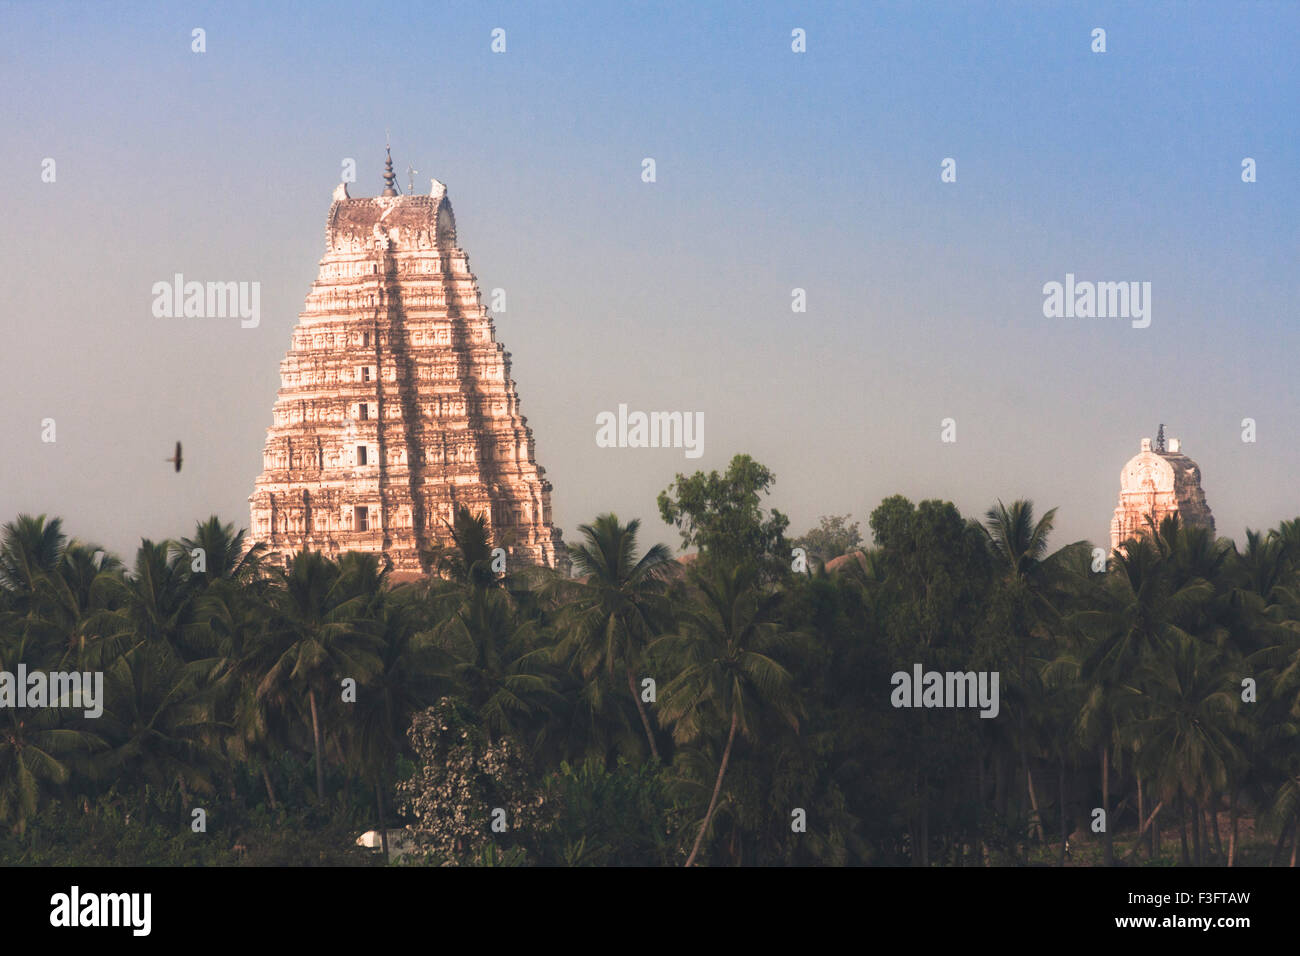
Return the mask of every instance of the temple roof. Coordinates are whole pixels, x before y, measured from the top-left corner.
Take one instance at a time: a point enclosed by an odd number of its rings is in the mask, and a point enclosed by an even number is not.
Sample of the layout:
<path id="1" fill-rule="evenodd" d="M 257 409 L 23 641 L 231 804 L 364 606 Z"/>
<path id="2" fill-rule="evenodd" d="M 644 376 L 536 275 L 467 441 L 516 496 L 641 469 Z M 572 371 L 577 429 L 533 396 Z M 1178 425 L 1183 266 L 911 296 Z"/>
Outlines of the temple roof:
<path id="1" fill-rule="evenodd" d="M 429 195 L 389 195 L 388 190 L 376 197 L 350 197 L 344 183 L 336 189 L 327 220 L 327 232 L 331 242 L 338 236 L 354 236 L 365 240 L 379 233 L 391 234 L 395 228 L 401 234 L 427 232 L 431 237 L 435 235 L 437 245 L 456 245 L 455 218 L 444 184 L 433 178 Z"/>
<path id="2" fill-rule="evenodd" d="M 455 244 L 455 223 L 445 184 L 436 179 L 430 179 L 430 192 L 426 195 L 402 195 L 397 188 L 390 147 L 386 146 L 386 154 L 383 191 L 376 197 L 350 197 L 346 181 L 335 187 L 326 230 L 333 246 L 333 239 L 341 234 L 351 237 L 376 236 L 380 233 L 427 231 L 431 237 L 436 233 L 438 244 Z"/>
<path id="3" fill-rule="evenodd" d="M 1127 462 L 1121 472 L 1119 502 L 1111 522 L 1111 546 L 1118 547 L 1125 539 L 1146 533 L 1147 518 L 1158 524 L 1168 514 L 1176 513 L 1185 525 L 1203 527 L 1214 533 L 1214 520 L 1201 485 L 1201 473 L 1198 464 L 1182 452 L 1178 439 L 1169 439 L 1168 448 L 1164 447 L 1163 428 L 1155 443 L 1147 437 L 1142 440 L 1140 452 Z"/>
<path id="4" fill-rule="evenodd" d="M 1121 490 L 1139 488 L 1144 478 L 1151 476 L 1159 490 L 1171 490 L 1188 482 L 1200 485 L 1200 471 L 1197 463 L 1181 451 L 1181 447 L 1176 439 L 1171 442 L 1172 449 L 1163 451 L 1152 449 L 1151 439 L 1143 439 L 1141 451 L 1128 461 L 1121 471 Z"/>

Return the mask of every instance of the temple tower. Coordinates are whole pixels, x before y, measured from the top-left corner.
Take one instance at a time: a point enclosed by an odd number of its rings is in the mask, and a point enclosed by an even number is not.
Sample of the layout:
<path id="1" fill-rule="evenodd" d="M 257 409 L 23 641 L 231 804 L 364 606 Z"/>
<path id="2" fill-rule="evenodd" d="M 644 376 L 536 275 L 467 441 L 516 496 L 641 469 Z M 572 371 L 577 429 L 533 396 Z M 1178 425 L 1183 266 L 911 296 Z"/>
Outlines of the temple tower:
<path id="1" fill-rule="evenodd" d="M 1154 447 L 1151 438 L 1142 439 L 1140 453 L 1127 462 L 1121 472 L 1119 501 L 1111 523 L 1111 550 L 1117 548 L 1123 541 L 1148 533 L 1147 516 L 1151 516 L 1157 527 L 1168 514 L 1177 513 L 1181 522 L 1187 525 L 1205 527 L 1214 532 L 1214 520 L 1201 487 L 1201 475 L 1197 463 L 1182 453 L 1180 441 L 1176 438 L 1164 439 L 1164 428 L 1161 424 Z"/>
<path id="2" fill-rule="evenodd" d="M 351 549 L 386 554 L 397 571 L 427 571 L 427 550 L 451 544 L 450 527 L 458 505 L 486 516 L 493 534 L 515 560 L 554 567 L 564 559 L 561 533 L 551 525 L 550 484 L 534 457 L 534 444 L 510 372 L 510 355 L 498 341 L 464 251 L 457 246 L 454 214 L 443 184 L 433 179 L 429 196 L 399 195 L 389 154 L 381 196 L 350 198 L 346 184 L 336 187 L 326 226 L 326 249 L 281 367 L 281 382 L 264 448 L 264 466 L 250 498 L 252 540 L 266 543 L 277 562 L 304 548 L 335 555 Z"/>

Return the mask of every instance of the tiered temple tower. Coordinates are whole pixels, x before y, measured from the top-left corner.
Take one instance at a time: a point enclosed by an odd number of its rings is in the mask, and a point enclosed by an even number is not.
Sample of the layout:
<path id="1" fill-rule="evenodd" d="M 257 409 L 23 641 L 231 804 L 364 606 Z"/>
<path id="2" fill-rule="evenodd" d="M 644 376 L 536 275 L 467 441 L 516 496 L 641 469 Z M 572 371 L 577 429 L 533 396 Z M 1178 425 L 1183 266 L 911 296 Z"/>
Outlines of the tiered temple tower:
<path id="1" fill-rule="evenodd" d="M 335 555 L 348 550 L 383 552 L 400 573 L 427 570 L 427 550 L 451 544 L 450 527 L 458 505 L 486 515 L 495 538 L 515 560 L 554 567 L 565 559 L 560 531 L 551 525 L 550 485 L 534 458 L 534 442 L 510 375 L 510 355 L 497 340 L 466 255 L 457 245 L 454 215 L 443 184 L 434 179 L 428 196 L 399 195 L 389 153 L 381 196 L 351 199 L 344 183 L 336 188 L 327 221 L 325 254 L 281 367 L 281 383 L 264 449 L 264 469 L 250 498 L 252 539 L 267 544 L 275 561 L 307 548 Z"/>
<path id="2" fill-rule="evenodd" d="M 1111 550 L 1117 548 L 1123 541 L 1149 533 L 1146 519 L 1149 514 L 1157 527 L 1167 514 L 1176 513 L 1184 525 L 1205 527 L 1214 532 L 1214 520 L 1200 483 L 1201 475 L 1197 463 L 1182 453 L 1179 440 L 1173 437 L 1166 442 L 1161 424 L 1154 446 L 1150 438 L 1142 439 L 1140 452 L 1125 465 L 1121 473 L 1121 487 L 1118 504 L 1111 523 Z"/>

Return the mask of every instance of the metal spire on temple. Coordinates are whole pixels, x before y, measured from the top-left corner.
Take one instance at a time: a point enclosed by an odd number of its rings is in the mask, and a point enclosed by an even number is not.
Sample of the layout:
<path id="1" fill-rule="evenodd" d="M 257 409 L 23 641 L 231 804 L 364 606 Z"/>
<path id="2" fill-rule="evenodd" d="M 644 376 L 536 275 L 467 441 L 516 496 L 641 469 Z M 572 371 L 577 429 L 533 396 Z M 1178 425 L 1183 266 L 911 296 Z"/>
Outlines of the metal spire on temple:
<path id="1" fill-rule="evenodd" d="M 385 197 L 393 197 L 399 195 L 395 187 L 396 177 L 393 166 L 391 155 L 391 148 L 386 145 L 386 150 L 387 156 L 384 176 L 385 188 L 381 195 Z"/>
<path id="2" fill-rule="evenodd" d="M 1155 450 L 1160 453 L 1165 453 L 1167 448 L 1163 422 L 1159 426 L 1155 446 Z"/>

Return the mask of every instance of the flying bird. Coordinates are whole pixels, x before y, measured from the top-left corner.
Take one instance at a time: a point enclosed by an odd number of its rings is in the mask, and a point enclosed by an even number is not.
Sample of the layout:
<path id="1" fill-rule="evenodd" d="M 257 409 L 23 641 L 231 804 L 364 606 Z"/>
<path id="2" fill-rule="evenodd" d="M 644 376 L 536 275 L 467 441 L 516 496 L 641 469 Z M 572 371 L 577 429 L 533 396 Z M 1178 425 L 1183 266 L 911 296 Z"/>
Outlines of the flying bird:
<path id="1" fill-rule="evenodd" d="M 182 445 L 180 441 L 177 441 L 175 447 L 175 455 L 172 457 L 163 460 L 174 463 L 175 472 L 180 472 L 182 465 Z"/>

